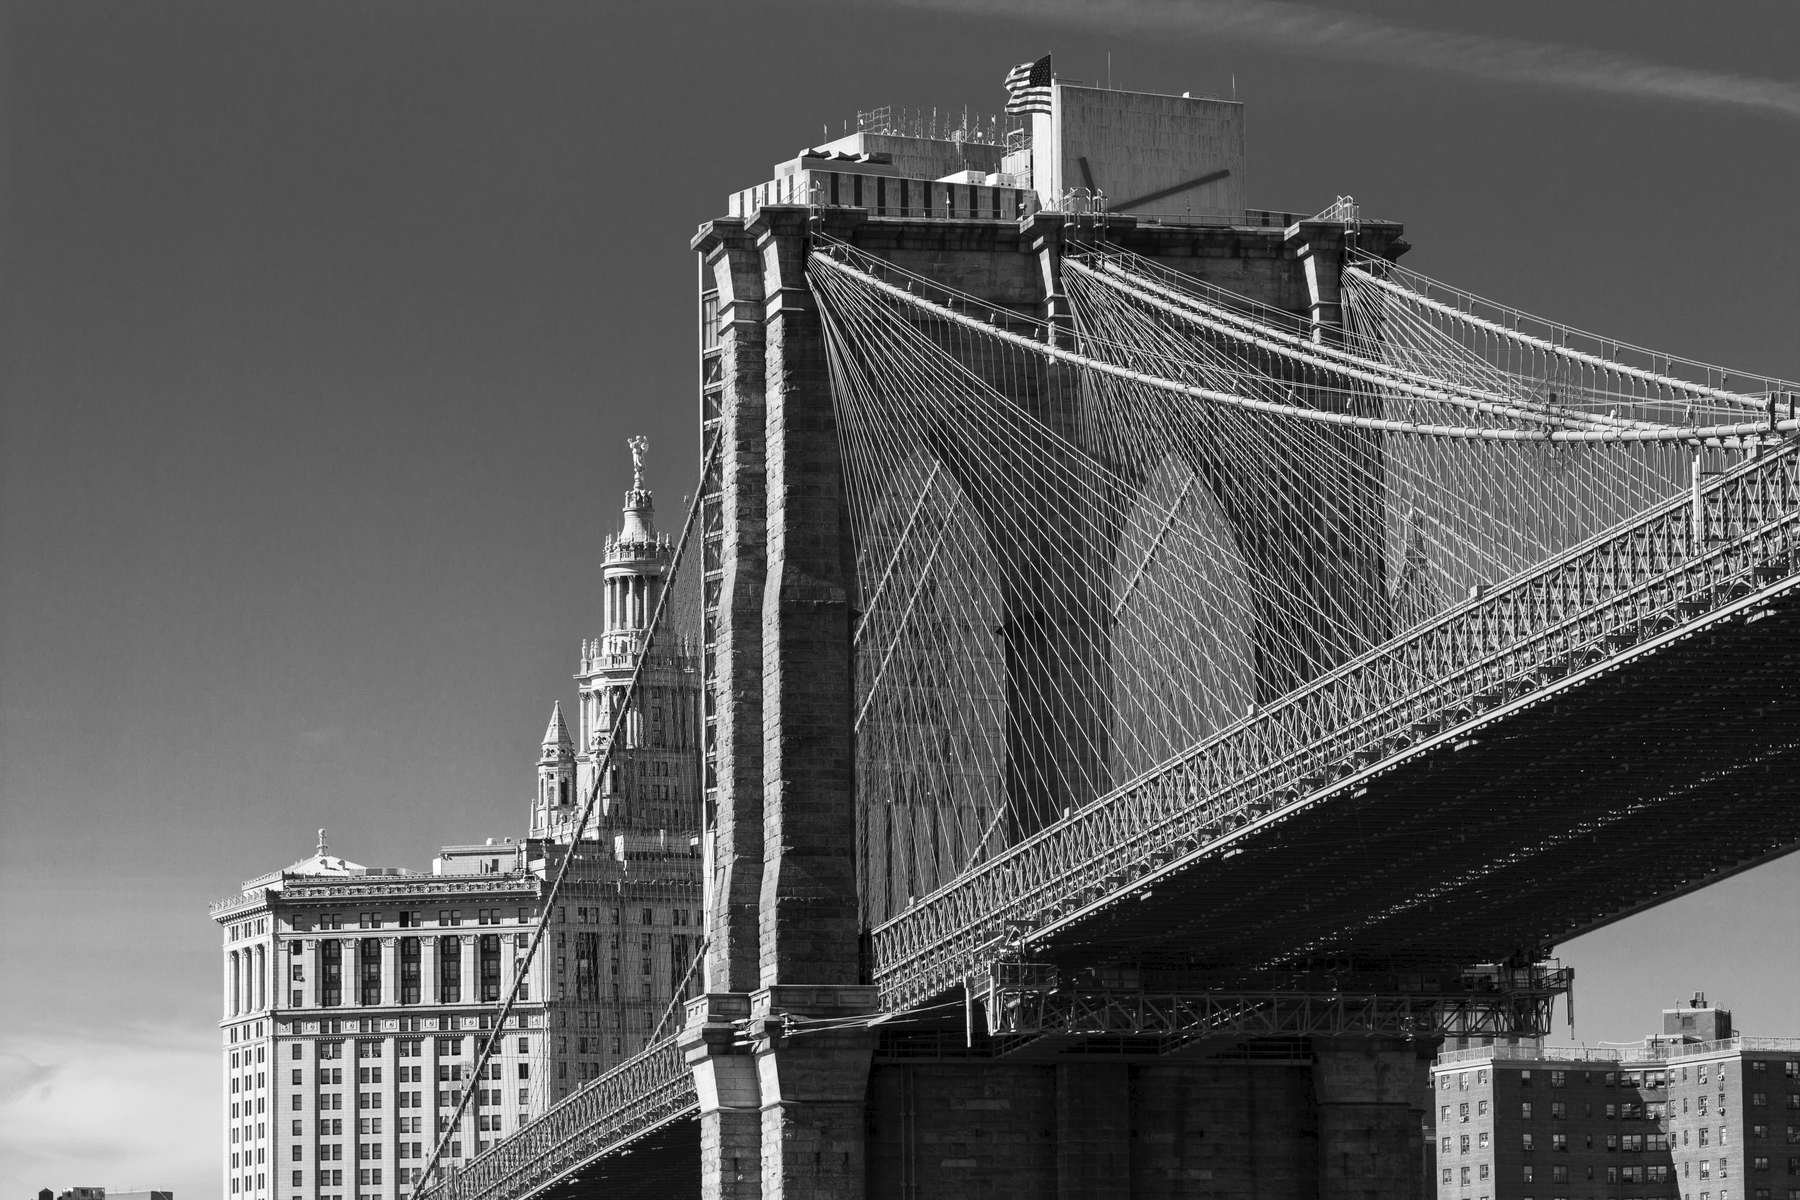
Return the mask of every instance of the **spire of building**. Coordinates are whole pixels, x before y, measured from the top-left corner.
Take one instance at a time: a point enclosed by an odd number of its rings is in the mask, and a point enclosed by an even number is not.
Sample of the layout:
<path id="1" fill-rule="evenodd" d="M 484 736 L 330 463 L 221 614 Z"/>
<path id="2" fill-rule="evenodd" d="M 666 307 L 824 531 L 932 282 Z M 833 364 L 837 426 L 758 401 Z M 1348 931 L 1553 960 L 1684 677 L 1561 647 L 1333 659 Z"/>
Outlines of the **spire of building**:
<path id="1" fill-rule="evenodd" d="M 641 435 L 630 437 L 627 443 L 632 456 L 633 472 L 632 484 L 625 496 L 622 527 L 616 539 L 616 545 L 622 549 L 629 547 L 631 553 L 640 547 L 656 545 L 657 538 L 654 522 L 653 492 L 645 486 L 645 461 L 649 447 L 649 439 Z M 613 549 L 609 545 L 609 558 Z"/>
<path id="2" fill-rule="evenodd" d="M 645 831 L 683 828 L 693 803 L 692 785 L 681 772 L 692 747 L 697 707 L 691 674 L 668 674 L 673 658 L 660 658 L 643 680 L 643 695 L 626 704 L 636 663 L 651 639 L 651 628 L 674 557 L 669 537 L 655 529 L 653 496 L 645 469 L 650 440 L 636 435 L 627 440 L 633 469 L 618 531 L 605 537 L 599 610 L 601 635 L 583 648 L 576 679 L 579 690 L 579 725 L 573 794 L 597 800 L 603 829 Z M 607 770 L 603 773 L 601 748 L 616 723 L 620 729 Z M 657 650 L 660 655 L 686 655 L 686 642 L 675 636 Z M 556 805 L 543 806 L 551 818 L 563 811 Z"/>
<path id="3" fill-rule="evenodd" d="M 530 837 L 547 836 L 571 814 L 574 803 L 573 787 L 576 756 L 573 742 L 558 702 L 554 702 L 543 740 L 537 771 L 538 780 L 529 823 Z"/>
<path id="4" fill-rule="evenodd" d="M 560 701 L 553 702 L 553 708 L 543 740 L 544 758 L 560 757 L 561 752 L 573 753 L 573 742 L 560 708 Z"/>

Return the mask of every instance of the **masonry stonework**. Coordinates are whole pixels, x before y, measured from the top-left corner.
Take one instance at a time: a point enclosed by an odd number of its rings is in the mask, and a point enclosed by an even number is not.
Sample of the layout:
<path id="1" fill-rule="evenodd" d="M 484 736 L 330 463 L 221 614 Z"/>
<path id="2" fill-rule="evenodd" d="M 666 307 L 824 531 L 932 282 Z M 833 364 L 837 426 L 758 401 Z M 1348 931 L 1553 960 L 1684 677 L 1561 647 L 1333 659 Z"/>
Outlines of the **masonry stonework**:
<path id="1" fill-rule="evenodd" d="M 710 942 L 705 996 L 690 1003 L 683 1043 L 700 1095 L 701 1188 L 708 1200 L 888 1197 L 1410 1197 L 1418 1187 L 1420 1101 L 1405 1103 L 1403 1076 L 1421 1074 L 1414 1051 L 1323 1046 L 1274 1061 L 1091 1059 L 1016 1062 L 981 1058 L 912 1062 L 881 1056 L 859 916 L 852 634 L 859 597 L 825 340 L 806 272 L 813 248 L 840 241 L 980 299 L 997 325 L 1049 320 L 1059 341 L 1073 338 L 1060 258 L 1068 240 L 1093 240 L 1096 219 L 1037 212 L 1015 220 L 877 216 L 860 208 L 766 203 L 701 228 L 703 426 L 717 456 L 708 485 Z M 1016 839 L 1072 800 L 1041 792 L 1049 779 L 1098 779 L 1106 734 L 1080 693 L 1105 678 L 1107 664 L 1053 662 L 1041 622 L 1052 608 L 1066 620 L 1101 620 L 1109 562 L 1066 563 L 1064 592 L 1051 602 L 1023 577 L 1004 590 L 1008 704 L 1048 703 L 1068 735 L 1041 747 L 1013 746 L 1004 781 Z M 1332 277 L 1343 245 L 1304 224 L 1261 228 L 1153 225 L 1127 217 L 1109 221 L 1106 238 L 1165 266 L 1240 291 L 1325 331 L 1341 314 L 1319 279 Z M 1053 362 L 1016 398 L 1049 422 L 1072 420 L 1080 379 Z M 1240 540 L 1291 559 L 1313 552 L 1292 530 L 1239 529 Z M 1311 596 L 1265 623 L 1286 637 L 1307 629 Z M 1201 463 L 1197 472 L 1232 512 L 1228 465 Z M 1397 226 L 1365 232 L 1365 249 L 1398 253 Z M 1282 690 L 1281 647 L 1269 644 L 1270 688 Z M 965 365 L 979 375 L 1000 367 L 977 359 Z M 1058 520 L 1048 497 L 1040 521 Z"/>

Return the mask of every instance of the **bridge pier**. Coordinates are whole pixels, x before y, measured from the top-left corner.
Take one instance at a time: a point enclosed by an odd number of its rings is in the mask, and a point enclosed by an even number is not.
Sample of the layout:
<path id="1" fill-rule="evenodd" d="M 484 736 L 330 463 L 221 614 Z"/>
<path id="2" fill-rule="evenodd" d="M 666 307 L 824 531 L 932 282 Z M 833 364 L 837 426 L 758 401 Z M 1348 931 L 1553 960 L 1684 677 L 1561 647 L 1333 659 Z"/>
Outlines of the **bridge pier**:
<path id="1" fill-rule="evenodd" d="M 709 994 L 689 1003 L 681 1043 L 695 1078 L 700 1113 L 701 1197 L 710 1200 L 854 1200 L 865 1194 L 868 1079 L 877 1036 L 864 1020 L 877 1003 L 873 986 L 777 986 L 746 994 Z"/>
<path id="2" fill-rule="evenodd" d="M 707 751 L 706 928 L 705 988 L 712 993 L 746 993 L 759 982 L 759 910 L 763 862 L 763 784 L 762 609 L 765 584 L 766 494 L 766 371 L 763 327 L 765 298 L 760 257 L 742 219 L 713 221 L 693 242 L 713 304 L 701 319 L 716 322 L 705 336 L 717 338 L 716 357 L 710 360 L 702 416 L 705 436 L 717 442 L 713 469 L 703 481 L 706 554 L 703 718 Z"/>
<path id="3" fill-rule="evenodd" d="M 1318 1134 L 1319 1200 L 1385 1200 L 1389 1197 L 1427 1195 L 1423 1124 L 1429 1099 L 1429 1065 L 1436 1045 L 1426 1049 L 1399 1042 L 1355 1042 L 1315 1041 L 1313 1074 Z"/>
<path id="4" fill-rule="evenodd" d="M 707 539 L 719 547 L 708 567 L 713 785 L 710 828 L 708 994 L 690 1004 L 681 1041 L 701 1101 L 701 1194 L 709 1200 L 856 1200 L 863 1192 L 867 1078 L 875 1037 L 865 1019 L 878 1008 L 874 988 L 861 983 L 853 782 L 851 601 L 853 573 L 836 424 L 817 310 L 805 281 L 810 219 L 803 208 L 768 208 L 749 223 L 716 222 L 697 240 L 720 313 L 717 406 L 705 413 L 723 448 Z"/>
<path id="5" fill-rule="evenodd" d="M 1131 1200 L 1131 1069 L 1125 1064 L 1098 1063 L 1089 1065 L 1060 1065 L 1055 1067 L 1057 1199 L 1062 1200 Z"/>
<path id="6" fill-rule="evenodd" d="M 867 1085 L 877 1035 L 864 1023 L 820 1028 L 812 1023 L 865 1018 L 877 1004 L 873 986 L 815 987 L 778 986 L 761 990 L 753 998 L 752 1030 L 757 1036 L 756 1066 L 760 1087 L 763 1196 L 785 1200 L 857 1200 L 864 1195 Z"/>
<path id="7" fill-rule="evenodd" d="M 700 1112 L 700 1193 L 709 1200 L 761 1200 L 762 1129 L 761 1096 L 756 1063 L 744 1042 L 750 1011 L 749 998 L 743 994 L 715 993 L 702 996 L 687 1004 L 687 1022 L 680 1035 L 680 1044 L 694 1077 Z"/>
<path id="8" fill-rule="evenodd" d="M 1321 1039 L 1273 1044 L 1237 1058 L 1135 1057 L 1074 1062 L 993 1060 L 877 1061 L 869 1083 L 868 1200 L 908 1200 L 942 1195 L 985 1200 L 1167 1200 L 1196 1195 L 1237 1200 L 1423 1200 L 1426 1189 L 1422 1127 L 1430 1050 L 1403 1043 Z"/>

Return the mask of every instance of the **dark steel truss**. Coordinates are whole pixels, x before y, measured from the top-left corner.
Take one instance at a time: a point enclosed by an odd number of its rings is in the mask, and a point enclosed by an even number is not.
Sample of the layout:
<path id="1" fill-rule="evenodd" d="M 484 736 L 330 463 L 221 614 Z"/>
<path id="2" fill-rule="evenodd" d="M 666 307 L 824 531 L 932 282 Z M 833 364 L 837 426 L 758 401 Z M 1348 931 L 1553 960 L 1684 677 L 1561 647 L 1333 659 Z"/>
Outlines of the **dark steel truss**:
<path id="1" fill-rule="evenodd" d="M 1198 1040 L 1360 1036 L 1408 1039 L 1452 1037 L 1540 1037 L 1549 1032 L 1555 999 L 1571 991 L 1572 970 L 1544 965 L 1495 972 L 1452 989 L 1405 993 L 1275 991 L 1206 991 L 1170 992 L 1128 988 L 1091 990 L 1066 985 L 1053 964 L 1004 962 L 994 964 L 980 999 L 991 1038 L 1031 1035 L 1154 1037 L 1164 1053 Z"/>

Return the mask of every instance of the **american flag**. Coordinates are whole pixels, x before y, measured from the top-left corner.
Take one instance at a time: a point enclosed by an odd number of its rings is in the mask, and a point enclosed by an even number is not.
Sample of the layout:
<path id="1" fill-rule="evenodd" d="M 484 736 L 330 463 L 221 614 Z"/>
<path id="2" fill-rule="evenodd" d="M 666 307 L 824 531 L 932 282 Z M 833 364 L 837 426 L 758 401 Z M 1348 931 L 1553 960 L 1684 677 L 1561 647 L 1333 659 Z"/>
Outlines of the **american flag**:
<path id="1" fill-rule="evenodd" d="M 1004 111 L 1010 115 L 1041 113 L 1047 115 L 1051 113 L 1051 87 L 1052 81 L 1051 56 L 1047 54 L 1034 62 L 1026 62 L 1014 67 L 1006 76 L 1005 85 L 1010 94 Z"/>

